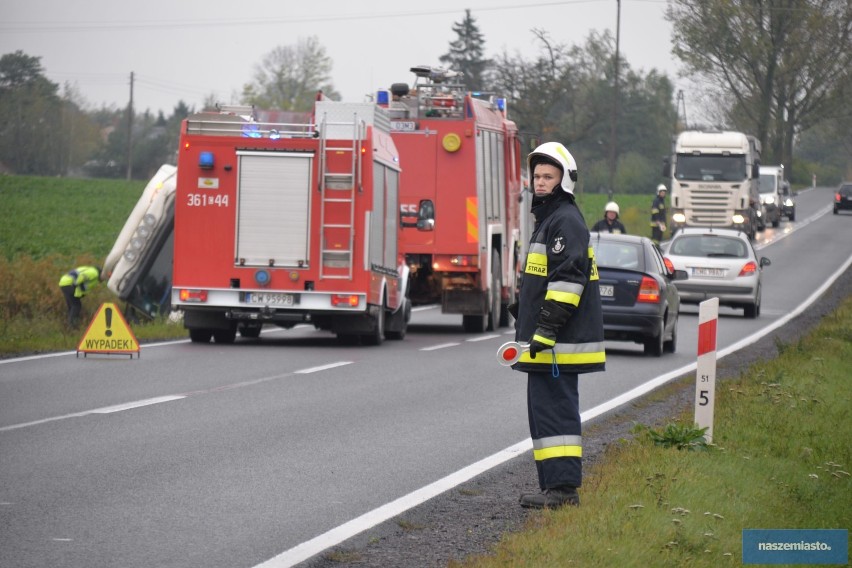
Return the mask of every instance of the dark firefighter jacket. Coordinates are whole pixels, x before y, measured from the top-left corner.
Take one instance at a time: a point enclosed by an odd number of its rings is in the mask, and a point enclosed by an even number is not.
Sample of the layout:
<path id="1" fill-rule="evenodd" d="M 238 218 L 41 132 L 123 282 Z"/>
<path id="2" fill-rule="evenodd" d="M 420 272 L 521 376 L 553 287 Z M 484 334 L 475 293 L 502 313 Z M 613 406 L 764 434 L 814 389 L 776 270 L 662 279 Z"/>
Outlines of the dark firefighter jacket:
<path id="1" fill-rule="evenodd" d="M 91 288 L 98 284 L 99 280 L 99 273 L 97 268 L 92 266 L 81 266 L 70 271 L 66 274 L 62 276 L 59 282 L 59 287 L 70 286 L 75 286 L 74 297 L 80 298 L 86 295 Z"/>
<path id="2" fill-rule="evenodd" d="M 605 232 L 619 234 L 627 234 L 625 226 L 616 218 L 610 223 L 605 219 L 600 220 L 592 227 L 591 231 L 596 232 Z"/>
<path id="3" fill-rule="evenodd" d="M 655 226 L 659 223 L 667 224 L 667 212 L 665 198 L 658 195 L 655 198 L 652 204 L 651 213 L 651 226 Z"/>
<path id="4" fill-rule="evenodd" d="M 557 301 L 573 313 L 558 331 L 554 350 L 541 351 L 533 360 L 526 351 L 512 368 L 525 372 L 551 372 L 554 351 L 559 370 L 572 373 L 581 373 L 603 371 L 605 367 L 605 357 L 601 306 L 597 270 L 586 224 L 572 197 L 566 195 L 560 199 L 548 200 L 532 209 L 536 221 L 524 267 L 520 292 L 518 318 L 516 322 L 516 340 L 525 343 L 530 341 L 536 329 L 540 309 L 545 299 Z"/>

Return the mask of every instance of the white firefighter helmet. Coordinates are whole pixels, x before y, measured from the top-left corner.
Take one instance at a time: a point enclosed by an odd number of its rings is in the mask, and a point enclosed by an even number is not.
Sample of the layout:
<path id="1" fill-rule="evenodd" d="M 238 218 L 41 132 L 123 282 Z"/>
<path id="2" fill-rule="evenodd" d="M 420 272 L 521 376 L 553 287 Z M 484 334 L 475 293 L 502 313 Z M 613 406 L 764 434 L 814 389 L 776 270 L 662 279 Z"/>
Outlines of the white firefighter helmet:
<path id="1" fill-rule="evenodd" d="M 663 184 L 659 184 L 657 187 L 657 194 L 658 194 L 662 191 L 667 191 L 667 189 L 665 185 Z"/>
<path id="2" fill-rule="evenodd" d="M 615 212 L 617 216 L 620 214 L 620 210 L 618 205 L 616 202 L 613 201 L 609 202 L 605 205 L 605 213 L 608 212 Z"/>
<path id="3" fill-rule="evenodd" d="M 528 162 L 530 175 L 534 174 L 535 166 L 540 162 L 552 163 L 562 169 L 563 174 L 561 184 L 563 191 L 573 195 L 576 181 L 577 181 L 577 166 L 573 157 L 563 144 L 556 142 L 547 142 L 539 146 L 532 152 L 528 155 Z"/>

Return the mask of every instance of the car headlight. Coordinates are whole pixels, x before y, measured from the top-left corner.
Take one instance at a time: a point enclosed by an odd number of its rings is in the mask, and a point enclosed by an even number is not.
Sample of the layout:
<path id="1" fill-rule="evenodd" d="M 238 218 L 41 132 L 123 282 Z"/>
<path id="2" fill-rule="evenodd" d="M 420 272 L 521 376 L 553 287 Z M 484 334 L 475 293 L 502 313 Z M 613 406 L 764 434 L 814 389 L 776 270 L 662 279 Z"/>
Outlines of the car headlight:
<path id="1" fill-rule="evenodd" d="M 784 205 L 788 207 L 792 207 L 794 204 L 793 200 L 789 198 L 785 200 Z"/>
<path id="2" fill-rule="evenodd" d="M 673 213 L 672 218 L 673 222 L 678 223 L 685 223 L 686 219 L 686 218 L 685 214 L 681 213 Z"/>
<path id="3" fill-rule="evenodd" d="M 768 204 L 774 204 L 775 202 L 775 197 L 773 196 L 767 196 L 765 199 L 765 203 Z"/>

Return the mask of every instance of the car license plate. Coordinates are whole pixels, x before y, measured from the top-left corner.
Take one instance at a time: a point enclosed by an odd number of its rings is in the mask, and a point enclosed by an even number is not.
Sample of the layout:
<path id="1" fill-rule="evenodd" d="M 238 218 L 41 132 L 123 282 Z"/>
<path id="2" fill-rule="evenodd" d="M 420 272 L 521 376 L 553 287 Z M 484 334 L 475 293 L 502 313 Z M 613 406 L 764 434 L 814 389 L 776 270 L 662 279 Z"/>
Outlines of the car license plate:
<path id="1" fill-rule="evenodd" d="M 599 285 L 600 293 L 600 297 L 614 297 L 614 285 Z"/>
<path id="2" fill-rule="evenodd" d="M 293 295 L 280 293 L 262 293 L 254 292 L 252 293 L 246 293 L 245 301 L 250 304 L 257 304 L 279 306 L 293 306 Z"/>
<path id="3" fill-rule="evenodd" d="M 726 269 L 722 268 L 695 267 L 693 267 L 692 271 L 692 275 L 696 276 L 711 277 L 724 277 L 726 273 Z"/>

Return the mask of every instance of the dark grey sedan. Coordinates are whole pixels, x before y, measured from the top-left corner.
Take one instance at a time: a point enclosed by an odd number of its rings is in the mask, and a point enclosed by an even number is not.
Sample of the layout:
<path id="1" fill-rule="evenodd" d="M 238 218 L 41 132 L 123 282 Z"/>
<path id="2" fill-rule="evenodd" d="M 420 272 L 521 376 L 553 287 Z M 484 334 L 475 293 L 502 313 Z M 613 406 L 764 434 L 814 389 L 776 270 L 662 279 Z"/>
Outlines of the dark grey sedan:
<path id="1" fill-rule="evenodd" d="M 646 355 L 661 356 L 663 352 L 675 353 L 680 300 L 674 281 L 688 279 L 687 273 L 667 265 L 658 247 L 647 237 L 592 232 L 590 237 L 598 270 L 605 339 L 636 342 L 642 344 Z"/>

